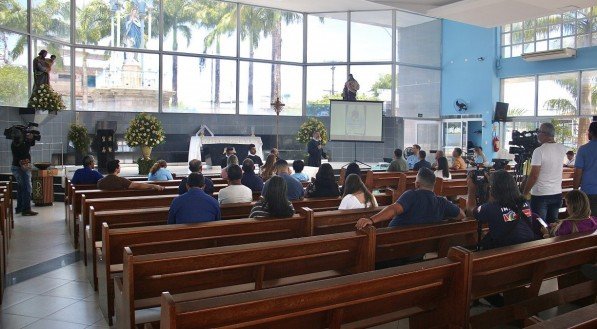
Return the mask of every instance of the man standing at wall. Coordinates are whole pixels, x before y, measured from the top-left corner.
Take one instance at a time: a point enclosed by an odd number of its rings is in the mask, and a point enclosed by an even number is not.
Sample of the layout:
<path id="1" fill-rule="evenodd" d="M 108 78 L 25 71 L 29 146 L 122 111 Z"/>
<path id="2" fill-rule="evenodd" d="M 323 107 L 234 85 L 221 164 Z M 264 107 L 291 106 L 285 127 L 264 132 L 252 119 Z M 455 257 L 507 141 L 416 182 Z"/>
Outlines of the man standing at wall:
<path id="1" fill-rule="evenodd" d="M 575 189 L 581 188 L 586 193 L 589 198 L 591 206 L 591 213 L 593 216 L 597 216 L 597 121 L 590 123 L 588 134 L 589 136 L 589 142 L 579 148 L 576 157 L 574 177 L 573 185 Z"/>

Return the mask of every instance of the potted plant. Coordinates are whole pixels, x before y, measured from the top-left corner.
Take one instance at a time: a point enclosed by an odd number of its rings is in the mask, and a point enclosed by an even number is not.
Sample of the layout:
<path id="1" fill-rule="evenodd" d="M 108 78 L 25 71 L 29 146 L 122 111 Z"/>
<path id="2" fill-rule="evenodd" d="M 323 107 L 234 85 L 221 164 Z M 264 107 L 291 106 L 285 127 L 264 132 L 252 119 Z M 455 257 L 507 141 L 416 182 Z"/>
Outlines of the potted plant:
<path id="1" fill-rule="evenodd" d="M 145 113 L 139 113 L 131 121 L 125 132 L 124 137 L 129 147 L 140 147 L 142 152 L 142 157 L 137 160 L 139 168 L 139 174 L 143 175 L 148 173 L 150 168 L 153 163 L 151 159 L 151 149 L 165 141 L 165 132 L 161 122 L 153 115 Z"/>
<path id="2" fill-rule="evenodd" d="M 40 87 L 34 90 L 29 100 L 27 108 L 23 108 L 19 109 L 19 113 L 26 122 L 34 122 L 40 124 L 42 124 L 46 122 L 56 115 L 58 111 L 66 110 L 66 105 L 65 105 L 61 95 L 53 90 L 49 84 L 42 84 Z"/>
<path id="3" fill-rule="evenodd" d="M 322 121 L 311 117 L 300 126 L 297 135 L 296 140 L 302 144 L 306 145 L 312 138 L 313 132 L 317 131 L 320 132 L 321 144 L 324 145 L 328 142 L 328 136 L 326 128 Z M 305 164 L 309 155 L 305 152 L 304 157 Z"/>
<path id="4" fill-rule="evenodd" d="M 76 123 L 72 123 L 69 129 L 68 136 L 68 140 L 71 141 L 74 148 L 76 152 L 75 159 L 75 164 L 80 164 L 85 153 L 87 153 L 89 149 L 90 143 L 90 139 L 88 135 L 88 130 L 84 125 Z"/>

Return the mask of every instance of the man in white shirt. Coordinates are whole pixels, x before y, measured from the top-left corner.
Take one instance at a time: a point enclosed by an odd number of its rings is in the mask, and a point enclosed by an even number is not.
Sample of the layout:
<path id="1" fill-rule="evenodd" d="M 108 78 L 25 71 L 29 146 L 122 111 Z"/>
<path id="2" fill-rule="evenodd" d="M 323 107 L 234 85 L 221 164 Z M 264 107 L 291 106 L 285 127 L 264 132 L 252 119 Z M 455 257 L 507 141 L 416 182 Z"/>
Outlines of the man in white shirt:
<path id="1" fill-rule="evenodd" d="M 229 186 L 225 188 L 220 190 L 218 196 L 218 201 L 220 205 L 235 203 L 244 203 L 253 201 L 252 194 L 252 190 L 241 183 L 242 175 L 242 169 L 237 165 L 231 165 L 228 169 L 228 174 Z"/>
<path id="2" fill-rule="evenodd" d="M 524 196 L 531 194 L 531 210 L 549 223 L 555 222 L 558 218 L 559 209 L 562 204 L 562 162 L 567 149 L 564 145 L 555 142 L 555 127 L 550 123 L 542 123 L 538 132 L 538 140 L 542 145 L 533 151 L 531 162 L 531 171 L 524 189 Z"/>
<path id="3" fill-rule="evenodd" d="M 566 159 L 564 159 L 564 167 L 573 168 L 575 167 L 575 156 L 574 151 L 570 150 L 567 152 L 566 153 Z"/>

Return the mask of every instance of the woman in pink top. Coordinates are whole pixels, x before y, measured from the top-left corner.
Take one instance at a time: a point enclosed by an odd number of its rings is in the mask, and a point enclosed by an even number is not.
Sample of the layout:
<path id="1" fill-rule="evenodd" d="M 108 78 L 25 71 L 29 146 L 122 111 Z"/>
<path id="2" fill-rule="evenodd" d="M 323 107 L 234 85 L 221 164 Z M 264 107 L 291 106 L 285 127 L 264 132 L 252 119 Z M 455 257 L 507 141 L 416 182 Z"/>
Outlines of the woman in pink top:
<path id="1" fill-rule="evenodd" d="M 590 202 L 586 194 L 579 190 L 571 190 L 565 197 L 566 205 L 569 216 L 565 219 L 557 221 L 553 226 L 550 232 L 552 236 L 558 236 L 583 232 L 591 232 L 597 229 L 597 217 L 591 216 Z"/>

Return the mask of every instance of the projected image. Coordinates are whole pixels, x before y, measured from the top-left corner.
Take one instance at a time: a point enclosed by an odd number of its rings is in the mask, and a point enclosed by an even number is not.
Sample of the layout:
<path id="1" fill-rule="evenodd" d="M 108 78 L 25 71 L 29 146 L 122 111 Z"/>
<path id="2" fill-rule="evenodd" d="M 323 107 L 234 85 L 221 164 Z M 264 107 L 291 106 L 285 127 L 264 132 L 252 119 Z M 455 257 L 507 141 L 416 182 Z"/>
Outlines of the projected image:
<path id="1" fill-rule="evenodd" d="M 365 102 L 361 101 L 353 102 L 332 100 L 330 107 L 331 125 L 330 134 L 331 140 L 338 141 L 361 141 L 378 142 L 382 141 L 382 122 L 383 102 Z"/>
<path id="2" fill-rule="evenodd" d="M 346 130 L 345 128 L 346 135 L 353 136 L 365 136 L 366 118 L 365 112 L 367 107 L 363 105 L 363 106 L 347 108 L 348 115 L 346 121 Z"/>

